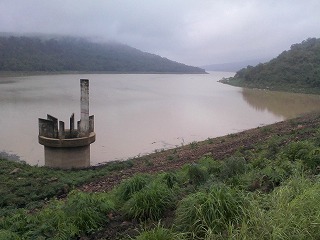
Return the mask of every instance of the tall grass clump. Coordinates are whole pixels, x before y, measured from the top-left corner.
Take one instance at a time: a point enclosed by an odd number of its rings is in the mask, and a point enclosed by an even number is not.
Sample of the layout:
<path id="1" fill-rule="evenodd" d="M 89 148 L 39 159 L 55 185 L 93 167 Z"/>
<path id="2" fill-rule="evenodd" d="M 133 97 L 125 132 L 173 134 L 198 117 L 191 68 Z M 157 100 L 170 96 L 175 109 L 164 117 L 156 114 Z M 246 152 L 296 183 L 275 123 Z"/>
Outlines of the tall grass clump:
<path id="1" fill-rule="evenodd" d="M 242 157 L 234 157 L 234 156 L 225 160 L 222 165 L 220 175 L 222 179 L 225 179 L 233 177 L 233 176 L 245 173 L 245 172 L 247 168 L 246 164 L 246 160 Z"/>
<path id="2" fill-rule="evenodd" d="M 91 194 L 74 191 L 69 194 L 68 198 L 65 202 L 56 200 L 50 202 L 48 206 L 33 214 L 29 214 L 28 212 L 21 210 L 12 216 L 0 221 L 0 227 L 18 235 L 23 239 L 71 239 L 82 234 L 88 234 L 97 230 L 109 221 L 107 214 L 114 210 L 114 204 L 106 194 Z"/>
<path id="3" fill-rule="evenodd" d="M 154 181 L 145 187 L 141 190 L 133 194 L 131 198 L 125 203 L 122 209 L 123 211 L 128 217 L 141 220 L 145 220 L 149 219 L 154 220 L 158 220 L 162 217 L 166 210 L 171 208 L 175 205 L 175 200 L 173 192 L 165 183 Z"/>
<path id="4" fill-rule="evenodd" d="M 320 166 L 320 148 L 315 147 L 315 146 L 312 142 L 308 141 L 301 141 L 299 142 L 294 142 L 289 144 L 283 152 L 283 156 L 287 157 L 289 161 L 296 161 L 301 160 L 304 165 L 304 166 L 307 170 L 311 170 L 313 173 L 317 173 L 318 171 L 317 167 Z"/>
<path id="5" fill-rule="evenodd" d="M 290 161 L 303 160 L 308 157 L 309 153 L 315 148 L 313 144 L 311 142 L 307 141 L 301 141 L 297 142 L 293 142 L 287 145 L 283 152 L 284 156 L 286 156 Z"/>
<path id="6" fill-rule="evenodd" d="M 302 176 L 295 175 L 283 183 L 279 187 L 275 188 L 273 192 L 267 195 L 255 196 L 256 200 L 255 201 L 252 197 L 250 207 L 238 228 L 232 226 L 228 228 L 228 233 L 229 239 L 291 239 L 295 240 L 306 239 L 320 239 L 320 182 L 318 181 L 314 183 L 309 179 Z M 259 197 L 260 201 L 256 201 Z"/>
<path id="7" fill-rule="evenodd" d="M 187 175 L 189 179 L 189 183 L 196 185 L 199 185 L 207 181 L 207 180 L 209 176 L 206 168 L 198 164 L 190 164 L 187 169 Z"/>
<path id="8" fill-rule="evenodd" d="M 0 239 L 7 240 L 19 240 L 21 239 L 18 234 L 12 232 L 8 230 L 6 230 L 0 229 Z"/>
<path id="9" fill-rule="evenodd" d="M 132 177 L 128 179 L 123 181 L 116 189 L 115 192 L 115 196 L 119 204 L 120 203 L 121 204 L 125 202 L 131 198 L 133 194 L 139 191 L 143 188 L 148 184 L 149 184 L 151 180 L 151 176 L 147 174 L 137 174 Z"/>
<path id="10" fill-rule="evenodd" d="M 272 226 L 272 239 L 320 239 L 320 182 L 313 183 L 309 180 L 302 177 L 296 177 L 291 179 L 283 186 L 277 189 L 272 193 L 271 198 L 272 207 L 268 214 L 270 221 L 270 226 Z"/>
<path id="11" fill-rule="evenodd" d="M 220 172 L 222 164 L 222 162 L 220 161 L 215 160 L 211 157 L 204 157 L 199 160 L 199 164 L 207 169 L 207 171 L 209 174 L 213 174 L 218 175 Z"/>
<path id="12" fill-rule="evenodd" d="M 141 232 L 135 239 L 136 240 L 184 240 L 186 239 L 184 235 L 176 232 L 171 229 L 167 229 L 158 224 L 155 228 Z"/>
<path id="13" fill-rule="evenodd" d="M 176 218 L 175 222 L 179 231 L 189 233 L 190 237 L 194 239 L 200 239 L 220 233 L 227 230 L 229 224 L 233 224 L 235 225 L 241 221 L 244 213 L 245 199 L 240 191 L 235 190 L 223 185 L 217 185 L 206 191 L 200 191 L 190 195 L 181 200 L 176 211 Z"/>

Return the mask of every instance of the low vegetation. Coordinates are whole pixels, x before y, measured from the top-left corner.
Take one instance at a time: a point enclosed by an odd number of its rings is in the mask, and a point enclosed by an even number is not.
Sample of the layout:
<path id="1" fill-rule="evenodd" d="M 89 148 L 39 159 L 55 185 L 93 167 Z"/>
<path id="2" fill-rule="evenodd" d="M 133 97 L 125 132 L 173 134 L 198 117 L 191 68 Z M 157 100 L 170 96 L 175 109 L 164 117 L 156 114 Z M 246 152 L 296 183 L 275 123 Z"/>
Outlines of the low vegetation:
<path id="1" fill-rule="evenodd" d="M 270 125 L 267 132 L 262 128 L 256 129 L 269 136 L 266 140 L 239 147 L 237 151 L 220 159 L 216 159 L 210 154 L 206 154 L 194 162 L 186 164 L 179 169 L 151 174 L 138 173 L 116 185 L 111 191 L 96 193 L 88 193 L 73 188 L 84 182 L 90 182 L 94 178 L 131 168 L 130 162 L 114 163 L 101 168 L 75 171 L 62 171 L 49 169 L 42 167 L 33 167 L 19 163 L 1 160 L 1 198 L 0 239 L 76 239 L 81 236 L 85 239 L 134 239 L 138 240 L 205 239 L 320 239 L 320 182 L 319 178 L 320 168 L 320 125 L 294 127 L 296 123 L 292 120 L 292 124 L 288 123 L 292 128 L 288 134 L 274 134 Z M 184 147 L 197 152 L 204 143 L 198 143 L 198 149 L 191 146 Z M 223 138 L 226 142 L 235 137 L 234 135 Z M 216 140 L 212 139 L 205 144 L 212 144 Z M 170 162 L 178 160 L 166 160 Z"/>
<path id="2" fill-rule="evenodd" d="M 49 169 L 44 167 L 35 167 L 22 163 L 0 159 L 0 205 L 1 209 L 0 214 L 0 218 L 7 214 L 22 208 L 33 211 L 47 204 L 48 200 L 54 197 L 60 198 L 66 196 L 69 192 L 85 182 L 92 181 L 102 176 L 110 174 L 112 172 L 132 167 L 132 162 L 129 161 L 125 162 L 112 163 L 102 167 L 94 167 L 89 169 L 79 170 L 68 170 L 68 171 Z"/>

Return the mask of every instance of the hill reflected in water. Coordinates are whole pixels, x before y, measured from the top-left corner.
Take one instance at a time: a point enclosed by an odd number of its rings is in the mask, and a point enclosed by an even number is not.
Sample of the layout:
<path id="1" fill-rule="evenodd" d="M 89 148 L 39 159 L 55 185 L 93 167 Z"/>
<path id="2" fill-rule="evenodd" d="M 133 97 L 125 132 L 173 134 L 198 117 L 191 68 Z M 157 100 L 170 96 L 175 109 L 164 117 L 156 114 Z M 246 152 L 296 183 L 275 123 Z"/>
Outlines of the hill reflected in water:
<path id="1" fill-rule="evenodd" d="M 278 116 L 286 118 L 286 119 L 293 118 L 301 114 L 310 112 L 315 111 L 320 111 L 320 96 L 318 95 L 300 94 L 294 93 L 280 92 L 264 90 L 254 89 L 250 89 L 242 88 L 242 96 L 245 101 L 256 110 L 261 111 L 268 111 Z"/>

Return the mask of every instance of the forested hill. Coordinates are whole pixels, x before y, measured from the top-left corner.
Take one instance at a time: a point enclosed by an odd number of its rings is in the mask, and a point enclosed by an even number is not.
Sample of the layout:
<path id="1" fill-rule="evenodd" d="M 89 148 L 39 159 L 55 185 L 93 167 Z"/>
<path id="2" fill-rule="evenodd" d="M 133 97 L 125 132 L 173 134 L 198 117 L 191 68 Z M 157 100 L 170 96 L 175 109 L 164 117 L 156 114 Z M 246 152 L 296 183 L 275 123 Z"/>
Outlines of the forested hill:
<path id="1" fill-rule="evenodd" d="M 233 78 L 223 80 L 230 84 L 239 86 L 261 88 L 275 90 L 298 92 L 315 93 L 320 93 L 320 39 L 310 38 L 301 43 L 292 45 L 290 50 L 282 52 L 279 56 L 264 64 L 259 64 L 255 67 L 249 66 L 238 71 Z"/>
<path id="2" fill-rule="evenodd" d="M 44 71 L 48 72 L 65 71 L 83 71 L 123 72 L 127 73 L 136 72 L 142 73 L 146 72 L 171 73 L 206 73 L 203 69 L 175 62 L 157 55 L 144 52 L 126 45 L 115 43 L 94 43 L 83 39 L 69 38 L 56 38 L 49 39 L 33 37 L 6 37 L 2 36 L 0 39 L 0 71 Z"/>

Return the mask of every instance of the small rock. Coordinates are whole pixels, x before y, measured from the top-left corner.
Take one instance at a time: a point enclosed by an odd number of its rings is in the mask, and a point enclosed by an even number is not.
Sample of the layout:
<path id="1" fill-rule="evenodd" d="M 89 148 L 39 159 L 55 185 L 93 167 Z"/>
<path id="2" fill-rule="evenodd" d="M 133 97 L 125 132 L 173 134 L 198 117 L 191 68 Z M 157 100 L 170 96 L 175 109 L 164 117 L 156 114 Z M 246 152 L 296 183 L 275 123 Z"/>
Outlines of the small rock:
<path id="1" fill-rule="evenodd" d="M 127 221 L 125 221 L 121 223 L 121 226 L 127 226 L 131 225 L 131 223 Z"/>
<path id="2" fill-rule="evenodd" d="M 58 178 L 54 177 L 51 178 L 47 180 L 50 182 L 53 182 L 58 180 Z"/>
<path id="3" fill-rule="evenodd" d="M 21 169 L 20 168 L 16 168 L 9 173 L 10 174 L 12 174 L 10 175 L 15 174 L 21 171 Z"/>

